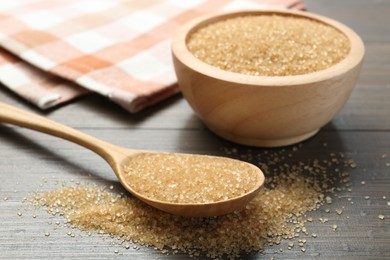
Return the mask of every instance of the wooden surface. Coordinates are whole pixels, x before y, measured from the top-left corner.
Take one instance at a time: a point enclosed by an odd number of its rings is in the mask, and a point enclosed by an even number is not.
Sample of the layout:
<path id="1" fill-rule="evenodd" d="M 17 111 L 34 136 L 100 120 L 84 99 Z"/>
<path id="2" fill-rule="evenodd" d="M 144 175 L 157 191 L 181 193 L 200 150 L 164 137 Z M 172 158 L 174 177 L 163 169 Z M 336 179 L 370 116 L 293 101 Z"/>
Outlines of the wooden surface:
<path id="1" fill-rule="evenodd" d="M 315 220 L 307 225 L 310 231 L 318 234 L 317 238 L 308 238 L 306 252 L 302 253 L 296 245 L 292 250 L 287 250 L 286 242 L 278 246 L 267 247 L 263 254 L 243 255 L 244 259 L 360 259 L 390 259 L 390 208 L 387 204 L 390 198 L 390 1 L 344 0 L 306 0 L 308 9 L 344 23 L 354 29 L 364 40 L 367 52 L 361 75 L 356 88 L 344 109 L 325 127 L 315 136 L 303 144 L 290 160 L 297 162 L 320 156 L 331 151 L 342 152 L 357 163 L 357 167 L 351 170 L 351 191 L 341 191 L 332 204 L 309 213 Z M 117 191 L 122 189 L 107 164 L 93 153 L 74 144 L 46 135 L 7 125 L 0 125 L 0 259 L 191 259 L 187 255 L 181 254 L 167 256 L 151 248 L 129 249 L 111 245 L 111 238 L 97 235 L 89 236 L 74 229 L 75 237 L 67 236 L 69 228 L 54 225 L 61 217 L 53 217 L 42 210 L 35 210 L 22 201 L 36 191 L 57 188 L 56 181 L 85 181 L 114 185 Z M 264 154 L 267 150 L 234 145 L 217 137 L 205 128 L 180 95 L 136 115 L 129 114 L 100 96 L 90 95 L 55 110 L 41 112 L 0 86 L 0 101 L 18 106 L 45 116 L 115 144 L 131 148 L 214 154 L 224 154 L 223 148 L 235 148 L 244 153 Z M 345 206 L 343 215 L 323 212 L 327 207 L 332 211 Z M 328 224 L 323 224 L 316 220 L 324 216 L 330 219 Z M 331 224 L 338 224 L 338 230 L 334 233 Z M 381 214 L 386 217 L 383 221 L 377 217 Z M 355 204 L 350 204 L 347 198 L 352 198 Z M 51 236 L 44 236 L 47 231 Z"/>

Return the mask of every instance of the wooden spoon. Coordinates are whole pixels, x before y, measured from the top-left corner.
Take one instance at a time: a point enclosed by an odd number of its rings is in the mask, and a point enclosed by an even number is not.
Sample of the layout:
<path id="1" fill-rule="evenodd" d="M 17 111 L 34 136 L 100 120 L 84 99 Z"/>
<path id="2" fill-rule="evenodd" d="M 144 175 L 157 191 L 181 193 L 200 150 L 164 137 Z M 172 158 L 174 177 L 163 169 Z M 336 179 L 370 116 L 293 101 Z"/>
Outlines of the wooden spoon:
<path id="1" fill-rule="evenodd" d="M 150 205 L 161 210 L 172 214 L 185 216 L 198 217 L 214 216 L 226 214 L 240 209 L 246 205 L 250 200 L 254 198 L 264 183 L 264 176 L 259 168 L 251 164 L 237 160 L 221 157 L 201 155 L 193 155 L 185 154 L 186 158 L 193 156 L 199 161 L 199 157 L 204 158 L 206 162 L 210 163 L 210 168 L 217 164 L 221 171 L 231 171 L 232 164 L 236 166 L 251 172 L 256 177 L 253 185 L 249 190 L 242 194 L 225 199 L 203 203 L 190 203 L 182 202 L 178 203 L 169 201 L 158 200 L 137 191 L 137 187 L 133 187 L 125 169 L 133 167 L 128 161 L 135 161 L 137 164 L 145 162 L 142 160 L 137 160 L 137 156 L 154 155 L 178 155 L 179 161 L 182 154 L 135 150 L 123 148 L 103 141 L 38 115 L 4 104 L 0 103 L 0 122 L 12 124 L 31 129 L 62 138 L 80 145 L 93 151 L 107 161 L 124 187 L 137 198 Z M 188 170 L 194 169 L 198 166 L 190 163 L 184 167 Z M 185 180 L 184 172 L 178 171 L 176 175 L 182 174 Z M 226 167 L 230 169 L 223 169 L 226 161 Z M 173 160 L 172 164 L 178 163 Z"/>

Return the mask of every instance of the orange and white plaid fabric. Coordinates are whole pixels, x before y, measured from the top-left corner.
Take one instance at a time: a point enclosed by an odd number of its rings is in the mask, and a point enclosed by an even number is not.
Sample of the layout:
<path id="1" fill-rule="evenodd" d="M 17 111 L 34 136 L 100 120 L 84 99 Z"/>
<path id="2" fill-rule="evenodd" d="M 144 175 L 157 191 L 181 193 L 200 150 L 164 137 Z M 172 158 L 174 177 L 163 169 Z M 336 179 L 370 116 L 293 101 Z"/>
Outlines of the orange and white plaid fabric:
<path id="1" fill-rule="evenodd" d="M 174 32 L 180 25 L 197 16 L 221 10 L 274 7 L 304 9 L 304 4 L 299 0 L 256 0 L 249 1 L 237 0 L 80 0 L 19 0 L 15 1 L 0 1 L 0 83 L 41 108 L 48 108 L 64 102 L 91 91 L 96 92 L 109 98 L 131 112 L 136 112 L 144 108 L 178 92 L 178 89 L 171 59 L 170 40 Z"/>

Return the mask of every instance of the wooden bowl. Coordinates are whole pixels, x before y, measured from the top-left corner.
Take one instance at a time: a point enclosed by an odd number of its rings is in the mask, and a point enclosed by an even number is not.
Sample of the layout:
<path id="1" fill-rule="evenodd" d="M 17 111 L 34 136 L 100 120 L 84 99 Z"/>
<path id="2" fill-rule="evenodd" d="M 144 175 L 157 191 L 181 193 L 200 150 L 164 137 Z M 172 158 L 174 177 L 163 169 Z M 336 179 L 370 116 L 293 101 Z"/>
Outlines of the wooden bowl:
<path id="1" fill-rule="evenodd" d="M 245 145 L 265 147 L 273 147 L 289 145 L 302 141 L 314 135 L 338 113 L 346 102 L 350 95 L 358 78 L 364 54 L 364 45 L 359 36 L 349 28 L 338 22 L 325 17 L 307 12 L 287 10 L 252 10 L 210 15 L 197 18 L 183 25 L 174 35 L 172 45 L 173 60 L 179 86 L 184 96 L 195 112 L 207 126 L 211 130 L 218 135 L 230 141 Z M 311 19 L 332 26 L 344 34 L 349 39 L 351 48 L 347 57 L 338 63 L 324 70 L 300 75 L 288 76 L 252 76 L 226 71 L 207 64 L 198 59 L 187 49 L 186 42 L 193 31 L 208 24 L 234 17 L 249 15 L 263 15 L 275 14 L 301 17 Z"/>

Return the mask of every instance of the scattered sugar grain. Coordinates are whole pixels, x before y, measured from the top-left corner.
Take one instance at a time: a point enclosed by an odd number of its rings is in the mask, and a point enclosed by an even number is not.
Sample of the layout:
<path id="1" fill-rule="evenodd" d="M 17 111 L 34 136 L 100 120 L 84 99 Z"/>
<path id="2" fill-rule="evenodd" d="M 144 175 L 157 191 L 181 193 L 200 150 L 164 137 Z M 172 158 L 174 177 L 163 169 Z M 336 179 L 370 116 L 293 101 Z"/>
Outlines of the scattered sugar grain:
<path id="1" fill-rule="evenodd" d="M 319 218 L 320 222 L 322 223 L 326 223 L 330 220 L 327 218 Z"/>
<path id="2" fill-rule="evenodd" d="M 71 224 L 83 230 L 97 230 L 127 239 L 143 245 L 148 245 L 161 249 L 167 246 L 182 251 L 193 249 L 206 252 L 213 257 L 223 254 L 235 255 L 243 251 L 261 251 L 266 243 L 277 244 L 285 237 L 294 236 L 294 226 L 286 225 L 286 219 L 292 212 L 296 214 L 317 208 L 319 201 L 319 193 L 307 185 L 307 181 L 301 175 L 280 178 L 275 189 L 265 189 L 241 211 L 218 217 L 206 218 L 189 218 L 174 216 L 157 210 L 131 197 L 124 197 L 109 192 L 104 187 L 92 186 L 80 186 L 63 188 L 59 190 L 35 195 L 35 205 L 46 206 L 49 212 L 60 210 Z"/>
<path id="3" fill-rule="evenodd" d="M 36 206 L 44 206 L 50 214 L 65 216 L 64 222 L 70 227 L 76 227 L 87 232 L 94 231 L 101 235 L 108 234 L 136 244 L 134 248 L 139 250 L 141 245 L 151 246 L 160 250 L 167 248 L 193 255 L 200 252 L 205 252 L 208 257 L 219 257 L 223 255 L 234 257 L 243 252 L 262 251 L 265 245 L 276 245 L 285 239 L 297 239 L 301 236 L 296 230 L 304 231 L 304 223 L 311 222 L 312 218 L 305 219 L 305 212 L 317 209 L 325 203 L 325 194 L 332 191 L 335 184 L 339 184 L 334 176 L 335 172 L 329 171 L 329 167 L 343 167 L 344 159 L 342 154 L 333 155 L 338 160 L 322 165 L 320 161 L 300 162 L 296 164 L 280 164 L 284 157 L 284 151 L 264 153 L 265 159 L 257 155 L 249 155 L 245 157 L 267 162 L 267 167 L 262 168 L 267 177 L 265 187 L 255 199 L 249 203 L 245 209 L 224 216 L 207 218 L 187 218 L 171 215 L 157 210 L 129 196 L 116 193 L 108 188 L 95 185 L 76 185 L 72 187 L 64 186 L 57 190 L 35 194 L 33 202 Z M 236 151 L 226 150 L 227 153 L 239 156 Z M 321 185 L 324 181 L 328 184 L 326 189 Z M 75 236 L 71 231 L 68 236 Z M 328 219 L 320 219 L 325 223 Z M 320 175 L 326 179 L 319 178 Z"/>
<path id="4" fill-rule="evenodd" d="M 382 220 L 386 219 L 385 218 L 385 216 L 381 214 L 377 216 L 379 217 L 378 218 Z"/>
<path id="5" fill-rule="evenodd" d="M 259 76 L 280 76 L 304 74 L 325 69 L 337 63 L 346 57 L 350 49 L 350 43 L 344 34 L 332 27 L 313 20 L 298 17 L 277 15 L 252 15 L 232 18 L 210 24 L 201 28 L 190 35 L 187 46 L 191 53 L 196 57 L 206 63 L 224 70 L 245 74 Z M 324 147 L 328 146 L 324 142 Z"/>

